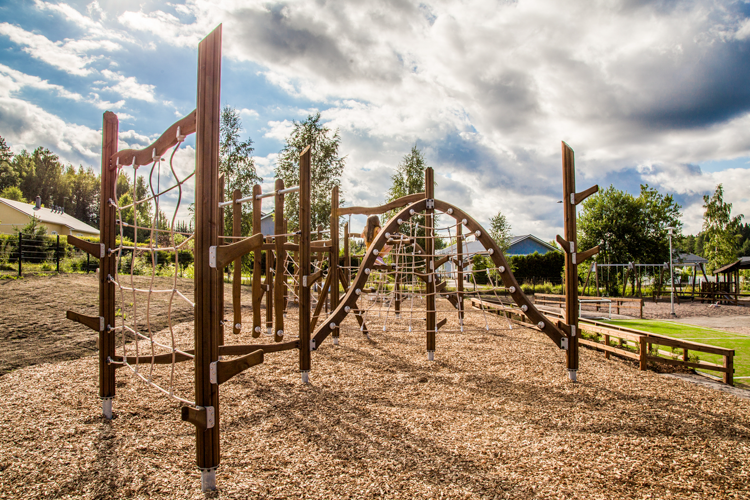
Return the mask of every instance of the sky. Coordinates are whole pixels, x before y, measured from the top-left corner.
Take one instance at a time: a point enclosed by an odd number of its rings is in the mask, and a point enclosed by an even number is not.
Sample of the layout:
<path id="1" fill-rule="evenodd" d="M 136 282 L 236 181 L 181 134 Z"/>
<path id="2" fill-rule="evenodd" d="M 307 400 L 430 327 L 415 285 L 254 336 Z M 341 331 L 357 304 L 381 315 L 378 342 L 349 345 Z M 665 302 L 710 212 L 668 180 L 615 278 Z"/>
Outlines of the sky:
<path id="1" fill-rule="evenodd" d="M 514 234 L 533 234 L 547 241 L 562 233 L 561 140 L 575 150 L 578 189 L 613 186 L 636 195 L 644 183 L 674 197 L 683 208 L 684 234 L 701 231 L 703 197 L 722 183 L 734 214 L 750 212 L 750 1 L 489 1 L 301 0 L 292 2 L 107 0 L 91 1 L 0 0 L 0 132 L 15 153 L 44 145 L 66 162 L 100 170 L 102 114 L 109 109 L 120 117 L 120 149 L 146 147 L 175 121 L 195 109 L 198 42 L 221 23 L 223 27 L 222 102 L 239 110 L 246 137 L 254 141 L 256 165 L 267 189 L 273 185 L 275 160 L 293 124 L 318 111 L 327 126 L 341 134 L 340 154 L 347 159 L 341 188 L 346 205 L 379 205 L 384 201 L 395 169 L 415 143 L 435 171 L 436 197 L 460 206 L 484 225 L 500 210 L 507 218 Z M 178 177 L 193 168 L 194 150 L 189 139 L 174 156 Z M 168 164 L 157 175 L 170 182 Z"/>

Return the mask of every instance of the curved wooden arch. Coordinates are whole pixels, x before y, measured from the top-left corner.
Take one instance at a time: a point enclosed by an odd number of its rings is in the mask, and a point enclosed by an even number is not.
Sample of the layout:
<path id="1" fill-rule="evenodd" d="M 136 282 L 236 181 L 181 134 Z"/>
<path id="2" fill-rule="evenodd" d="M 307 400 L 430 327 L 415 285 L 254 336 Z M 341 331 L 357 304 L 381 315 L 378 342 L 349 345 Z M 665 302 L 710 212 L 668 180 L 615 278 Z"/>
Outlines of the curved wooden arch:
<path id="1" fill-rule="evenodd" d="M 118 163 L 119 158 L 119 165 L 132 165 L 135 158 L 135 165 L 141 166 L 153 163 L 154 159 L 154 148 L 156 151 L 156 156 L 160 158 L 171 148 L 178 143 L 178 139 L 177 132 L 179 127 L 180 136 L 186 136 L 196 132 L 196 110 L 193 111 L 170 126 L 159 138 L 146 148 L 138 150 L 132 149 L 128 149 L 117 152 L 110 159 L 109 169 L 115 169 Z"/>
<path id="2" fill-rule="evenodd" d="M 504 270 L 500 273 L 504 286 L 508 289 L 513 300 L 536 325 L 543 332 L 562 348 L 562 339 L 567 336 L 537 309 L 523 293 L 499 247 L 479 223 L 465 212 L 446 202 L 434 199 L 434 208 L 454 218 L 468 228 L 489 252 L 495 265 Z M 346 294 L 336 308 L 314 332 L 310 348 L 314 351 L 343 320 L 349 312 L 357 310 L 356 303 L 359 297 L 357 290 L 362 290 L 369 276 L 368 269 L 373 269 L 377 255 L 382 249 L 390 235 L 406 220 L 426 209 L 426 198 L 409 205 L 391 219 L 379 233 L 364 256 L 357 275 Z"/>

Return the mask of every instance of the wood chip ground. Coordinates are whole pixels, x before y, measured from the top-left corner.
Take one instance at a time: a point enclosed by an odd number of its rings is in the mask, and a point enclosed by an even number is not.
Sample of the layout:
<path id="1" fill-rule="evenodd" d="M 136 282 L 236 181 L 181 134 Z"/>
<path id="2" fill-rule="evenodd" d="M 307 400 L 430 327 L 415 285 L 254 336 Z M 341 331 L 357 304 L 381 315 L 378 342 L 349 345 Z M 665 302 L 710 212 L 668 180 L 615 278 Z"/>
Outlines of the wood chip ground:
<path id="1" fill-rule="evenodd" d="M 569 498 L 592 499 L 629 498 L 750 498 L 750 401 L 635 368 L 630 364 L 582 348 L 578 384 L 567 381 L 564 352 L 537 330 L 509 326 L 502 318 L 491 317 L 492 330 L 483 332 L 484 320 L 473 314 L 477 329 L 464 333 L 439 333 L 435 363 L 426 361 L 424 333 L 373 328 L 369 340 L 352 327 L 343 333 L 339 347 L 327 340 L 313 355 L 311 385 L 301 385 L 294 352 L 268 354 L 265 361 L 221 386 L 222 461 L 217 473 L 218 491 L 207 496 L 215 498 L 436 498 Z M 88 356 L 81 359 L 26 367 L 0 377 L 0 498 L 204 498 L 195 464 L 194 427 L 180 421 L 180 405 L 145 385 L 126 369 L 119 370 L 113 421 L 100 418 L 96 357 Z M 192 394 L 192 370 L 188 362 L 176 371 L 180 390 Z M 190 324 L 183 324 L 176 335 L 189 340 Z M 227 344 L 250 341 L 227 334 Z M 445 329 L 458 327 L 452 314 Z"/>

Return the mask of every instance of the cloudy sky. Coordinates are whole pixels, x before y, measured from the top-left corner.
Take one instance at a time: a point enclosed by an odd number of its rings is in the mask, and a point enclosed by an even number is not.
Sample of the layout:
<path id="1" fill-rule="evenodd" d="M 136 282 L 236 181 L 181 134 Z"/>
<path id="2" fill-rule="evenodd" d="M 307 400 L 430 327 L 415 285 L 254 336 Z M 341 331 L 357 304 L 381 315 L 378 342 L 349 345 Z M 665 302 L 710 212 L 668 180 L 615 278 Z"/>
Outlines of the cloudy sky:
<path id="1" fill-rule="evenodd" d="M 0 133 L 15 151 L 47 146 L 65 161 L 99 169 L 102 113 L 110 109 L 120 116 L 120 147 L 143 147 L 195 106 L 198 41 L 223 22 L 222 102 L 240 110 L 245 132 L 255 143 L 256 164 L 265 181 L 272 181 L 274 161 L 293 122 L 319 110 L 330 128 L 341 130 L 341 153 L 348 158 L 342 187 L 347 204 L 380 204 L 384 199 L 394 169 L 415 142 L 436 172 L 436 196 L 461 206 L 485 224 L 499 209 L 508 217 L 515 234 L 532 233 L 548 241 L 562 231 L 560 140 L 575 148 L 579 191 L 595 183 L 637 193 L 642 182 L 674 195 L 683 208 L 686 233 L 700 231 L 703 197 L 722 182 L 735 213 L 750 214 L 750 3 L 746 1 L 625 0 L 573 2 L 468 0 L 464 1 L 308 0 L 295 2 L 106 0 L 92 1 L 0 1 Z M 185 169 L 193 151 L 189 144 L 177 157 Z"/>

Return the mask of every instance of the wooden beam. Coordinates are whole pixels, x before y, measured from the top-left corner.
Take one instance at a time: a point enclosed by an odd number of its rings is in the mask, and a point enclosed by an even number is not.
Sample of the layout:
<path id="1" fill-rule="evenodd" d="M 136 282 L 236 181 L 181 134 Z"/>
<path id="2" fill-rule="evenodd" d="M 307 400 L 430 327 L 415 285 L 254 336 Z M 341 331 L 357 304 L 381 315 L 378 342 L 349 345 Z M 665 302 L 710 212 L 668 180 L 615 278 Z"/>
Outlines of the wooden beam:
<path id="1" fill-rule="evenodd" d="M 232 261 L 240 259 L 243 255 L 256 250 L 263 244 L 263 234 L 257 234 L 232 244 L 217 246 L 216 251 L 216 268 L 222 270 L 232 262 Z"/>
<path id="2" fill-rule="evenodd" d="M 135 158 L 135 165 L 147 165 L 153 163 L 155 157 L 160 158 L 170 149 L 178 143 L 177 129 L 180 128 L 180 136 L 186 136 L 196 132 L 197 114 L 197 109 L 193 111 L 170 126 L 159 138 L 146 148 L 138 150 L 128 149 L 114 153 L 107 159 L 111 161 L 109 168 L 115 169 L 119 159 L 119 165 L 132 165 Z"/>
<path id="3" fill-rule="evenodd" d="M 383 205 L 375 207 L 342 207 L 338 209 L 338 215 L 341 216 L 353 214 L 370 215 L 378 215 L 394 209 L 402 207 L 425 198 L 425 193 L 417 193 L 402 197 Z"/>
<path id="4" fill-rule="evenodd" d="M 242 313 L 241 309 L 242 295 L 241 291 L 242 279 L 242 257 L 234 258 L 234 265 L 232 289 L 233 321 L 232 330 L 235 335 L 241 333 L 242 323 Z M 232 206 L 233 237 L 242 237 L 242 205 L 236 202 L 243 197 L 240 189 L 235 189 L 232 196 L 233 203 Z M 262 235 L 260 239 L 262 245 Z"/>
<path id="5" fill-rule="evenodd" d="M 81 250 L 87 253 L 93 257 L 98 259 L 105 257 L 105 247 L 104 243 L 94 243 L 83 240 L 72 235 L 68 235 L 66 238 L 68 243 Z"/>
<path id="6" fill-rule="evenodd" d="M 599 253 L 600 248 L 597 244 L 597 246 L 582 252 L 577 252 L 576 257 L 576 263 L 579 264 L 583 263 L 586 260 Z"/>
<path id="7" fill-rule="evenodd" d="M 574 197 L 575 205 L 579 204 L 587 198 L 592 195 L 598 192 L 598 185 L 595 185 L 581 192 L 575 194 Z"/>
<path id="8" fill-rule="evenodd" d="M 275 184 L 274 230 L 276 235 L 275 239 L 276 251 L 275 281 L 274 286 L 274 302 L 275 306 L 274 315 L 275 324 L 274 331 L 274 338 L 275 342 L 282 342 L 284 334 L 285 290 L 284 285 L 286 281 L 285 267 L 286 263 L 286 251 L 283 247 L 286 242 L 286 237 L 280 235 L 284 234 L 284 204 L 285 200 L 284 195 L 281 191 L 285 188 L 285 182 L 281 179 L 276 179 Z"/>
<path id="9" fill-rule="evenodd" d="M 260 336 L 261 330 L 261 301 L 265 288 L 262 284 L 262 267 L 261 267 L 263 251 L 262 248 L 255 248 L 254 253 L 252 291 L 252 306 L 253 318 L 252 337 L 256 338 Z M 256 197 L 262 193 L 262 186 L 255 184 L 252 191 L 253 197 L 253 236 L 261 235 L 261 216 L 262 200 Z"/>
<path id="10" fill-rule="evenodd" d="M 300 278 L 303 282 L 310 271 L 310 237 L 311 215 L 311 148 L 309 144 L 301 153 L 299 159 L 300 175 L 299 184 L 300 188 L 299 195 L 299 224 L 300 236 L 299 243 L 300 247 L 299 254 Z M 306 286 L 299 286 L 299 339 L 300 343 L 299 354 L 299 368 L 302 374 L 302 379 L 306 382 L 311 367 L 310 352 L 311 347 L 310 342 L 311 331 L 310 326 L 310 287 L 308 282 Z"/>
<path id="11" fill-rule="evenodd" d="M 263 363 L 264 359 L 264 352 L 261 348 L 255 351 L 235 359 L 229 360 L 220 360 L 216 362 L 216 368 L 217 384 L 221 385 L 234 376 L 253 366 Z"/>
<path id="12" fill-rule="evenodd" d="M 97 332 L 102 332 L 105 330 L 104 317 L 100 316 L 95 317 L 83 315 L 69 310 L 66 314 L 67 319 L 77 322 Z"/>
<path id="13" fill-rule="evenodd" d="M 279 352 L 288 350 L 299 349 L 299 340 L 294 340 L 296 341 L 268 344 L 247 344 L 249 345 L 238 344 L 219 346 L 219 352 L 221 356 L 239 356 L 261 350 L 265 353 Z"/>

